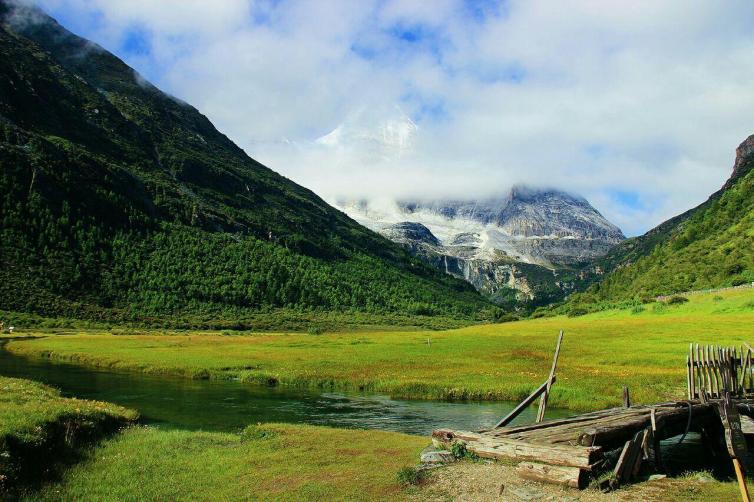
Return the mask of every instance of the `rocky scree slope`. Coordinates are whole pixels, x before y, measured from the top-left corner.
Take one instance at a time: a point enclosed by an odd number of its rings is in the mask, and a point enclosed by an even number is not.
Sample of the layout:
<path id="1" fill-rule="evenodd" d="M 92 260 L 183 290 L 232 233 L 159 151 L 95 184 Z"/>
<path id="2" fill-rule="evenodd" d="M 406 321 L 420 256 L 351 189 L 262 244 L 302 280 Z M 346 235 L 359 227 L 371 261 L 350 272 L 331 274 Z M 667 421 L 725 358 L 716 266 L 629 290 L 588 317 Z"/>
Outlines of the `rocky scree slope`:
<path id="1" fill-rule="evenodd" d="M 609 222 L 584 199 L 561 191 L 536 189 L 518 186 L 512 189 L 504 196 L 477 201 L 462 200 L 408 201 L 389 202 L 341 201 L 337 204 L 358 221 L 406 247 L 415 256 L 447 273 L 464 279 L 498 303 L 521 308 L 545 304 L 559 299 L 572 289 L 575 279 L 574 271 L 587 262 L 603 256 L 625 238 L 620 230 Z"/>

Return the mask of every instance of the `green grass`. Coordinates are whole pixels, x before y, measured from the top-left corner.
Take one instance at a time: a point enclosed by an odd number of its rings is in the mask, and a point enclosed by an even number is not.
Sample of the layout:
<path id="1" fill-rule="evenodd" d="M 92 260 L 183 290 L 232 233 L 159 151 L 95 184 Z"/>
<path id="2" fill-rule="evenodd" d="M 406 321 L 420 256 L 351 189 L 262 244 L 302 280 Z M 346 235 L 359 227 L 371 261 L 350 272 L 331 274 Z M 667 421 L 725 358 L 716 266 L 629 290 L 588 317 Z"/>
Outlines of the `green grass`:
<path id="1" fill-rule="evenodd" d="M 132 427 L 94 451 L 89 459 L 68 471 L 60 483 L 49 486 L 31 499 L 36 500 L 371 500 L 399 499 L 406 493 L 400 485 L 397 474 L 402 467 L 416 464 L 420 450 L 427 444 L 428 439 L 389 432 L 348 430 L 298 425 L 265 424 L 253 427 L 253 433 L 234 434 L 159 430 L 148 427 Z"/>
<path id="2" fill-rule="evenodd" d="M 246 381 L 371 391 L 406 398 L 520 400 L 547 377 L 557 333 L 562 328 L 566 333 L 550 405 L 581 410 L 620 404 L 622 385 L 629 385 L 634 403 L 645 403 L 685 397 L 685 359 L 689 342 L 736 344 L 751 340 L 754 317 L 754 291 L 738 290 L 690 297 L 690 301 L 681 305 L 647 304 L 642 312 L 633 309 L 609 310 L 577 317 L 561 316 L 494 325 L 482 325 L 441 332 L 374 332 L 307 334 L 255 334 L 236 336 L 191 332 L 167 336 L 154 331 L 141 334 L 75 333 L 7 343 L 7 349 L 17 354 L 39 356 L 91 365 L 200 378 L 239 378 Z"/>
<path id="3" fill-rule="evenodd" d="M 82 447 L 136 419 L 136 412 L 112 404 L 94 401 L 64 398 L 54 389 L 37 383 L 18 379 L 0 377 L 0 495 L 28 484 L 37 482 L 55 468 L 55 463 L 69 459 L 77 454 Z"/>

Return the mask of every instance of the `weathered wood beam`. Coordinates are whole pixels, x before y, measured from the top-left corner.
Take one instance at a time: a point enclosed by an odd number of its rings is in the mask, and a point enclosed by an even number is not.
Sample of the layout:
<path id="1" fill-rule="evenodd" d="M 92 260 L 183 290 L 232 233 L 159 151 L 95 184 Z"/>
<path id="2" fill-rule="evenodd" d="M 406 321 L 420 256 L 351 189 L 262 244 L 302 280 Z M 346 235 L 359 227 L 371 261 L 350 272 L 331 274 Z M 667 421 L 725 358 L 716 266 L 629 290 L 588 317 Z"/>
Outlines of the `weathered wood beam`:
<path id="1" fill-rule="evenodd" d="M 619 421 L 606 426 L 596 425 L 585 429 L 579 438 L 578 443 L 582 445 L 617 446 L 623 443 L 639 430 L 651 425 L 651 412 L 637 417 L 631 417 L 624 421 Z M 679 408 L 658 410 L 655 415 L 656 420 L 661 422 L 665 428 L 677 423 L 684 423 L 688 418 L 688 407 L 677 407 Z M 705 404 L 692 404 L 692 418 L 698 420 L 710 416 L 712 412 L 712 406 Z"/>
<path id="2" fill-rule="evenodd" d="M 638 471 L 640 466 L 642 449 L 642 444 L 645 432 L 639 430 L 632 439 L 626 442 L 614 470 L 610 485 L 613 489 L 631 480 Z"/>
<path id="3" fill-rule="evenodd" d="M 585 471 L 577 467 L 573 467 L 555 466 L 546 464 L 531 462 L 522 462 L 517 465 L 516 470 L 517 474 L 523 479 L 556 484 L 563 486 L 580 489 L 585 487 L 587 476 Z"/>
<path id="4" fill-rule="evenodd" d="M 495 439 L 490 441 L 482 440 L 467 443 L 467 450 L 481 457 L 486 458 L 542 462 L 554 465 L 574 467 L 589 470 L 602 458 L 602 447 L 578 447 L 562 445 L 533 443 L 524 441 L 505 439 Z"/>

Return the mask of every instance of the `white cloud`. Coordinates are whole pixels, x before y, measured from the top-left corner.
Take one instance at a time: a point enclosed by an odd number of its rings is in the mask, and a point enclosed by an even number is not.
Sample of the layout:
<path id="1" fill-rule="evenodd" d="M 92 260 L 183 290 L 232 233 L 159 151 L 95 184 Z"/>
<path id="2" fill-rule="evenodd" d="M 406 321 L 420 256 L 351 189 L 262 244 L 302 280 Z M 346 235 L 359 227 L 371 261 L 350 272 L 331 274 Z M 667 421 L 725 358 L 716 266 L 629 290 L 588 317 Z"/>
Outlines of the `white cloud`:
<path id="1" fill-rule="evenodd" d="M 519 182 L 560 187 L 582 194 L 629 234 L 639 233 L 707 198 L 729 175 L 735 146 L 754 130 L 754 31 L 754 5 L 749 0 L 709 1 L 658 0 L 654 2 L 573 0 L 555 3 L 542 0 L 515 0 L 474 12 L 475 3 L 449 1 L 331 1 L 40 0 L 42 5 L 63 19 L 97 13 L 96 22 L 76 24 L 77 31 L 116 52 L 166 90 L 197 106 L 252 156 L 328 198 L 340 195 L 424 195 L 485 196 Z M 360 140 L 330 148 L 315 141 L 343 124 L 353 130 L 378 129 L 381 122 L 396 120 L 397 105 L 418 124 L 411 151 L 397 156 L 375 155 L 373 147 Z M 122 45 L 127 34 L 135 29 L 149 41 L 149 54 L 131 54 Z"/>

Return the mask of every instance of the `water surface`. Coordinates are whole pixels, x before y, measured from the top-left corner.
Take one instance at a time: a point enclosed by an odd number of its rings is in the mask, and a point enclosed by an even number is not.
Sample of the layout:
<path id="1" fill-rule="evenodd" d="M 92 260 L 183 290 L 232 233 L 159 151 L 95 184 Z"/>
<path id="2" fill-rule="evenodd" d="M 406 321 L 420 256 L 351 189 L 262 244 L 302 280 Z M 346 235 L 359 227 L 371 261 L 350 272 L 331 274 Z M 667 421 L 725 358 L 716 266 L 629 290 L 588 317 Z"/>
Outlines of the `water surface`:
<path id="1" fill-rule="evenodd" d="M 44 358 L 28 358 L 14 355 L 0 347 L 0 375 L 36 380 L 60 389 L 64 396 L 108 401 L 138 410 L 144 423 L 194 430 L 223 431 L 236 431 L 249 424 L 269 422 L 304 423 L 337 427 L 379 429 L 427 436 L 434 429 L 444 427 L 456 429 L 473 430 L 491 426 L 513 409 L 517 403 L 505 402 L 448 402 L 392 399 L 388 396 L 356 393 L 323 392 L 279 386 L 269 387 L 236 381 L 202 380 L 93 368 L 51 361 Z M 514 423 L 534 422 L 536 405 L 521 414 Z M 563 417 L 573 413 L 564 410 L 548 409 L 547 418 Z"/>

